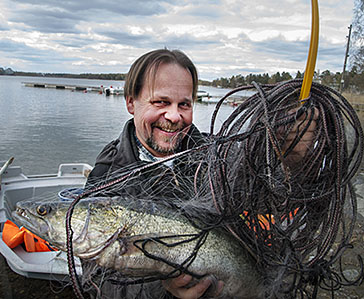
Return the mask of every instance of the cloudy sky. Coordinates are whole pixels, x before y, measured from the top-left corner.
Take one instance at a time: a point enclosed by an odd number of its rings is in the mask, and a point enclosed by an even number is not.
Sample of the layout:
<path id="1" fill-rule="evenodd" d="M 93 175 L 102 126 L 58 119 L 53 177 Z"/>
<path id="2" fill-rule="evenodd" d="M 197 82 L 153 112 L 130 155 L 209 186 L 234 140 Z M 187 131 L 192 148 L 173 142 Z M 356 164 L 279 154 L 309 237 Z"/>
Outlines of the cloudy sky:
<path id="1" fill-rule="evenodd" d="M 143 53 L 158 48 L 180 49 L 187 53 L 196 64 L 201 79 L 210 80 L 239 74 L 246 75 L 252 73 L 270 73 L 288 71 L 293 75 L 299 70 L 304 72 L 308 52 L 311 26 L 311 0 L 193 0 L 32 0 L 0 0 L 0 66 L 19 71 L 81 73 L 126 73 L 131 63 Z M 342 71 L 348 28 L 352 20 L 353 0 L 320 0 L 319 4 L 320 12 L 320 37 L 319 52 L 316 65 L 318 70 Z"/>

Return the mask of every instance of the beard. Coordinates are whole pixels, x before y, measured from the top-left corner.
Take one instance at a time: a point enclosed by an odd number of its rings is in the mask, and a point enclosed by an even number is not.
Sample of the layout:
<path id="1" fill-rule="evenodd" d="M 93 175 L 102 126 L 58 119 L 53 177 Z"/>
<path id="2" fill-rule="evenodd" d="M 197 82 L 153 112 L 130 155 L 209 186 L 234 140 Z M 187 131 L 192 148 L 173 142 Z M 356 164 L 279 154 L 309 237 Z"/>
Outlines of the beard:
<path id="1" fill-rule="evenodd" d="M 165 123 L 156 123 L 152 125 L 152 129 L 154 127 L 163 128 L 171 130 L 179 130 L 179 132 L 176 136 L 169 138 L 165 138 L 162 143 L 168 143 L 168 146 L 161 146 L 155 138 L 154 137 L 152 132 L 152 134 L 146 141 L 147 145 L 152 149 L 157 152 L 164 155 L 170 155 L 175 153 L 179 151 L 180 147 L 181 147 L 182 141 L 185 135 L 183 131 L 185 129 L 188 127 L 185 123 L 178 125 L 174 125 L 169 122 Z"/>

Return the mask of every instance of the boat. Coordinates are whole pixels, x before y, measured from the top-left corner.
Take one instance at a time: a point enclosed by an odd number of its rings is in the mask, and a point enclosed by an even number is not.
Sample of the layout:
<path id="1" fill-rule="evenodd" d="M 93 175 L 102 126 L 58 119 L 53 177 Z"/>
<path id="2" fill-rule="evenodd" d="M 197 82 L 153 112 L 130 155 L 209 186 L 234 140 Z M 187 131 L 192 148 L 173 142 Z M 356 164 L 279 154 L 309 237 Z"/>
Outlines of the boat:
<path id="1" fill-rule="evenodd" d="M 114 86 L 107 87 L 101 86 L 101 88 L 103 92 L 106 96 L 115 95 L 123 95 L 124 93 L 123 87 L 118 86 L 116 87 L 112 87 Z"/>
<path id="2" fill-rule="evenodd" d="M 210 98 L 210 97 L 209 93 L 203 90 L 198 90 L 197 93 L 197 101 L 201 101 L 205 98 Z"/>
<path id="3" fill-rule="evenodd" d="M 13 220 L 11 214 L 15 209 L 16 202 L 42 196 L 48 194 L 62 194 L 62 191 L 77 188 L 82 188 L 86 181 L 88 175 L 91 171 L 92 167 L 85 163 L 72 163 L 59 165 L 58 172 L 53 174 L 29 175 L 25 175 L 20 166 L 11 166 L 12 158 L 5 162 L 0 162 L 0 183 L 0 226 L 1 230 L 0 247 L 0 252 L 6 260 L 10 268 L 16 273 L 26 277 L 50 280 L 68 280 L 68 266 L 66 253 L 61 251 L 33 252 L 28 252 L 20 245 L 12 249 L 7 246 L 2 237 L 5 222 Z M 78 274 L 82 275 L 82 270 L 79 258 L 75 258 L 76 270 Z"/>

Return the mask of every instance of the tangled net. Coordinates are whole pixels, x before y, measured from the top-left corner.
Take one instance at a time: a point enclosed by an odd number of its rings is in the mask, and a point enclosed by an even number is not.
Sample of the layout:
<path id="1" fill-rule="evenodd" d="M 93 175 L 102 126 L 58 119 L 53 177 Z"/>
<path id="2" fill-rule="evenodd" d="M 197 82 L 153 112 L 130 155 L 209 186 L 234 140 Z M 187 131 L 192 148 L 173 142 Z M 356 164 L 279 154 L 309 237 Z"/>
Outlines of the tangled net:
<path id="1" fill-rule="evenodd" d="M 310 96 L 293 117 L 286 117 L 289 111 L 298 106 L 298 98 L 301 86 L 301 80 L 294 80 L 282 84 L 261 86 L 254 84 L 259 92 L 240 105 L 224 123 L 216 138 L 224 138 L 241 134 L 249 136 L 238 141 L 232 140 L 219 145 L 216 152 L 214 164 L 210 169 L 219 169 L 218 176 L 210 171 L 209 176 L 214 188 L 216 206 L 222 213 L 233 214 L 233 211 L 243 211 L 244 224 L 236 222 L 227 225 L 230 231 L 246 245 L 259 262 L 278 274 L 271 285 L 277 292 L 290 294 L 295 293 L 307 294 L 306 285 L 311 282 L 315 287 L 310 297 L 317 295 L 317 286 L 337 288 L 342 284 L 339 276 L 332 271 L 331 267 L 349 245 L 356 217 L 356 196 L 350 181 L 360 166 L 363 153 L 363 134 L 360 122 L 354 110 L 346 100 L 334 90 L 316 83 L 312 85 Z M 317 108 L 319 117 L 312 146 L 305 156 L 297 163 L 289 162 L 289 156 L 294 146 L 298 143 L 313 120 Z M 286 150 L 282 149 L 286 142 L 285 138 L 291 130 L 297 116 L 304 114 L 306 123 Z M 356 283 L 363 279 L 362 262 L 359 256 L 361 272 Z M 239 133 L 247 128 L 246 133 Z M 227 180 L 219 179 L 226 176 Z"/>
<path id="2" fill-rule="evenodd" d="M 310 97 L 302 103 L 298 101 L 302 80 L 293 80 L 273 85 L 261 85 L 255 84 L 238 88 L 226 95 L 217 105 L 211 121 L 211 134 L 205 144 L 197 146 L 193 149 L 173 155 L 165 160 L 148 164 L 139 163 L 109 175 L 105 180 L 96 182 L 81 196 L 73 202 L 73 207 L 81 198 L 89 196 L 119 196 L 153 201 L 178 211 L 203 231 L 222 226 L 240 241 L 242 247 L 254 257 L 265 279 L 268 297 L 317 297 L 318 287 L 334 290 L 341 286 L 362 283 L 363 277 L 362 257 L 358 257 L 360 272 L 355 281 L 349 281 L 333 268 L 345 250 L 350 247 L 350 241 L 356 218 L 356 198 L 351 181 L 360 165 L 363 153 L 363 133 L 359 119 L 351 106 L 339 93 L 328 87 L 316 83 L 312 85 Z M 217 134 L 213 135 L 216 117 L 220 107 L 227 98 L 236 92 L 253 88 L 259 91 L 238 106 L 222 125 Z M 305 156 L 296 161 L 291 157 L 294 147 L 298 144 L 314 120 L 317 124 L 312 143 Z M 302 119 L 294 139 L 288 142 L 287 138 L 298 118 Z M 72 257 L 72 243 L 67 251 Z M 72 205 L 68 217 L 69 224 L 72 213 Z M 318 119 L 313 119 L 318 111 Z"/>

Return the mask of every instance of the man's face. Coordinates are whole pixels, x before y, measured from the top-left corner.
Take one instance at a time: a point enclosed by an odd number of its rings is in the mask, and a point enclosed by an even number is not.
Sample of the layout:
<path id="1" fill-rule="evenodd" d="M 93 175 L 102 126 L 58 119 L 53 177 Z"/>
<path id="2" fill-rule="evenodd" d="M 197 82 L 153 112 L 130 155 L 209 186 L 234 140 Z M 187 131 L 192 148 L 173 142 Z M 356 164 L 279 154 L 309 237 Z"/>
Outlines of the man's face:
<path id="1" fill-rule="evenodd" d="M 182 140 L 186 135 L 192 122 L 193 114 L 193 102 L 192 95 L 193 87 L 192 76 L 188 70 L 176 64 L 161 64 L 158 68 L 155 78 L 146 77 L 141 92 L 137 98 L 127 97 L 127 108 L 129 112 L 134 115 L 134 121 L 136 129 L 136 134 L 141 143 L 156 157 L 162 157 L 170 155 L 177 150 L 180 145 Z"/>

